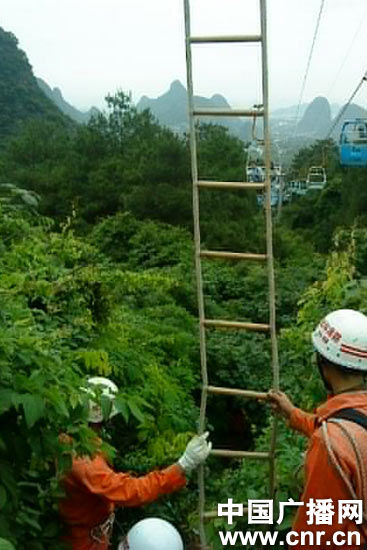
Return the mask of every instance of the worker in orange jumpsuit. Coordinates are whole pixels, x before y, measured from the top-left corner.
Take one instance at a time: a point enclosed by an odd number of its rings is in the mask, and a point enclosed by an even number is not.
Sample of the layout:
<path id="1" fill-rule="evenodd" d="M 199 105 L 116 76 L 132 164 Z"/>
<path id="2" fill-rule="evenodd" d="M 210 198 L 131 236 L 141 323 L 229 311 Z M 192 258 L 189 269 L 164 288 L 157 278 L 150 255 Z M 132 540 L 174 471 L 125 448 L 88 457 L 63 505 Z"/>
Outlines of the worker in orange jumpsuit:
<path id="1" fill-rule="evenodd" d="M 309 438 L 305 464 L 305 485 L 301 500 L 303 504 L 299 506 L 292 528 L 296 533 L 291 537 L 290 547 L 299 550 L 312 546 L 308 537 L 301 546 L 301 532 L 311 532 L 316 546 L 317 537 L 319 537 L 317 548 L 326 549 L 334 548 L 344 541 L 343 549 L 367 548 L 367 526 L 365 521 L 367 510 L 363 510 L 363 523 L 359 513 L 339 512 L 339 500 L 362 500 L 364 508 L 367 503 L 367 430 L 367 396 L 367 317 L 361 313 L 353 310 L 338 310 L 329 314 L 321 321 L 312 335 L 319 370 L 329 395 L 327 401 L 317 408 L 315 414 L 305 412 L 294 406 L 283 392 L 270 391 L 269 396 L 273 409 L 286 417 L 291 428 L 300 432 Z M 319 507 L 315 516 L 315 505 Z M 351 537 L 350 532 L 358 533 Z"/>
<path id="2" fill-rule="evenodd" d="M 114 519 L 114 510 L 116 506 L 131 507 L 140 506 L 153 501 L 161 495 L 172 493 L 186 485 L 186 475 L 206 459 L 210 452 L 211 444 L 207 442 L 207 432 L 201 436 L 196 436 L 189 442 L 183 455 L 176 464 L 160 471 L 154 471 L 144 476 L 135 478 L 126 473 L 116 473 L 111 467 L 102 453 L 98 453 L 92 457 L 84 456 L 75 456 L 72 461 L 72 467 L 63 480 L 65 498 L 61 500 L 59 507 L 61 517 L 69 530 L 65 539 L 73 550 L 106 550 L 109 545 Z M 118 391 L 117 387 L 111 380 L 101 377 L 93 377 L 88 380 L 89 406 L 89 422 L 98 434 L 103 420 L 102 408 L 99 401 L 107 397 L 111 404 L 109 418 L 118 413 L 112 402 Z"/>

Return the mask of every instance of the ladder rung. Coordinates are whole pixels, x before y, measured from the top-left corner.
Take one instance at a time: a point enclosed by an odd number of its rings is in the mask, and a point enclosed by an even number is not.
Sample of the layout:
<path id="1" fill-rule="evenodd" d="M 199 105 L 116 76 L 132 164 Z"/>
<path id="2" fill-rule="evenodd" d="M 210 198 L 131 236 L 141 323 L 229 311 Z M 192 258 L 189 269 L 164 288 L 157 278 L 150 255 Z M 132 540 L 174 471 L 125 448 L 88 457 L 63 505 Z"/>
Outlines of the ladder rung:
<path id="1" fill-rule="evenodd" d="M 199 187 L 204 188 L 231 189 L 239 189 L 243 190 L 247 189 L 252 190 L 265 190 L 266 186 L 265 183 L 236 182 L 227 182 L 211 181 L 200 180 L 195 184 Z"/>
<path id="2" fill-rule="evenodd" d="M 199 253 L 201 257 L 214 258 L 230 259 L 237 260 L 256 260 L 263 261 L 267 259 L 267 254 L 241 253 L 233 252 L 217 251 L 213 251 L 203 250 Z"/>
<path id="3" fill-rule="evenodd" d="M 251 331 L 266 332 L 270 330 L 270 326 L 271 325 L 267 324 L 244 322 L 231 321 L 211 319 L 205 319 L 203 322 L 205 327 L 210 327 L 227 328 L 247 330 Z"/>
<path id="4" fill-rule="evenodd" d="M 269 459 L 272 453 L 266 452 L 240 451 L 229 450 L 221 449 L 213 449 L 210 454 L 214 456 L 233 458 L 242 458 L 265 459 Z"/>
<path id="5" fill-rule="evenodd" d="M 212 511 L 204 512 L 203 517 L 205 519 L 213 519 L 222 516 L 218 516 L 218 510 L 214 510 Z M 244 505 L 243 509 L 243 513 L 246 514 L 248 513 L 248 509 L 247 505 L 246 508 Z"/>
<path id="6" fill-rule="evenodd" d="M 213 386 L 204 386 L 203 389 L 208 391 L 208 393 L 212 394 L 229 395 L 243 397 L 259 399 L 263 400 L 267 400 L 268 394 L 264 392 L 253 391 L 249 390 L 244 390 L 232 388 L 219 387 Z"/>
<path id="7" fill-rule="evenodd" d="M 255 117 L 264 115 L 264 110 L 248 110 L 225 108 L 226 109 L 216 108 L 194 108 L 193 113 L 194 116 L 221 116 L 226 117 L 230 116 L 239 117 Z"/>
<path id="8" fill-rule="evenodd" d="M 250 43 L 261 42 L 262 38 L 261 35 L 233 35 L 229 36 L 193 36 L 189 39 L 191 43 Z"/>

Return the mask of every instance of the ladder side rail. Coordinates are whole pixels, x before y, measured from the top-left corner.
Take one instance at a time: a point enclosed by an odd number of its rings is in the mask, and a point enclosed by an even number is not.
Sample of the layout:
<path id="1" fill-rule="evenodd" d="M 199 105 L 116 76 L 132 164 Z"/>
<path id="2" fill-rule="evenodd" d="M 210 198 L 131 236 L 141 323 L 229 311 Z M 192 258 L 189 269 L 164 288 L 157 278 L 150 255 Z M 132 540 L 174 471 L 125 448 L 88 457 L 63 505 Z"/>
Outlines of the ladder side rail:
<path id="1" fill-rule="evenodd" d="M 271 206 L 271 163 L 270 140 L 269 115 L 269 94 L 268 71 L 267 30 L 267 9 L 266 0 L 260 0 L 261 29 L 262 43 L 262 77 L 263 105 L 264 115 L 263 119 L 265 150 L 265 163 L 266 185 L 265 203 L 266 221 L 266 247 L 268 262 L 269 308 L 269 319 L 271 339 L 272 359 L 273 387 L 279 390 L 279 365 L 276 328 L 275 291 L 272 227 Z M 270 472 L 270 493 L 272 498 L 274 497 L 275 487 L 275 453 L 277 429 L 277 423 L 275 417 L 272 422 L 271 449 Z"/>
<path id="2" fill-rule="evenodd" d="M 199 433 L 203 433 L 205 426 L 207 398 L 208 374 L 207 370 L 206 337 L 204 321 L 205 317 L 202 274 L 200 254 L 201 244 L 200 240 L 199 195 L 198 178 L 197 147 L 195 130 L 194 109 L 194 99 L 191 48 L 190 39 L 191 35 L 190 12 L 190 5 L 189 0 L 184 0 L 185 28 L 185 41 L 187 76 L 187 87 L 188 99 L 189 121 L 191 161 L 191 166 L 193 186 L 193 206 L 194 228 L 195 256 L 195 264 L 199 318 L 200 357 L 201 365 L 201 374 L 203 386 L 201 396 L 201 400 L 199 422 Z M 202 548 L 207 547 L 207 541 L 204 524 L 205 502 L 205 479 L 204 464 L 198 467 L 199 507 L 199 531 Z"/>

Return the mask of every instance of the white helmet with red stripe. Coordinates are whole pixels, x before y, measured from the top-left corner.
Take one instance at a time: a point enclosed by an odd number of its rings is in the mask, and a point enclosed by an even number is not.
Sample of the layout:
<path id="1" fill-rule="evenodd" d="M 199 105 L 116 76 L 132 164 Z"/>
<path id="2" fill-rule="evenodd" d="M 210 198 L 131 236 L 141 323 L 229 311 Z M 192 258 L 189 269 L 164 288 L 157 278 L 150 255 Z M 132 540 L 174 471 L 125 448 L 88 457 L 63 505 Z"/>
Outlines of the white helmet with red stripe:
<path id="1" fill-rule="evenodd" d="M 328 360 L 333 363 L 349 369 L 367 372 L 367 317 L 360 312 L 353 310 L 345 309 L 341 309 L 330 313 L 319 323 L 312 335 L 312 341 L 317 351 Z"/>

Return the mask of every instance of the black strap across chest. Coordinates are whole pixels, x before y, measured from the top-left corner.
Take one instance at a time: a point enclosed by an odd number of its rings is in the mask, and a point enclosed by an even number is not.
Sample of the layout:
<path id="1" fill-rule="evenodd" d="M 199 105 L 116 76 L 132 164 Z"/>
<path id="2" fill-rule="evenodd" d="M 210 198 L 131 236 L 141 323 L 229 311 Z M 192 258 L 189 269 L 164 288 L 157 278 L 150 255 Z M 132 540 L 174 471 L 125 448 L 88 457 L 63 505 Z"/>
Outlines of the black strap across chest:
<path id="1" fill-rule="evenodd" d="M 359 411 L 353 408 L 345 408 L 336 412 L 327 418 L 337 418 L 354 422 L 362 427 L 367 430 L 367 416 Z"/>

